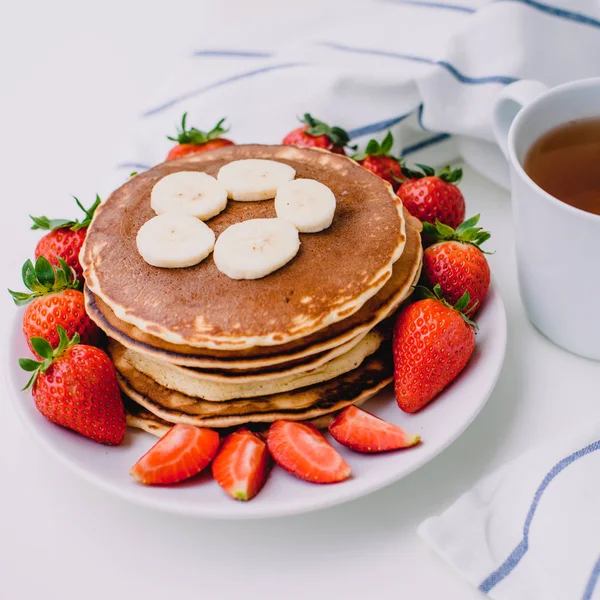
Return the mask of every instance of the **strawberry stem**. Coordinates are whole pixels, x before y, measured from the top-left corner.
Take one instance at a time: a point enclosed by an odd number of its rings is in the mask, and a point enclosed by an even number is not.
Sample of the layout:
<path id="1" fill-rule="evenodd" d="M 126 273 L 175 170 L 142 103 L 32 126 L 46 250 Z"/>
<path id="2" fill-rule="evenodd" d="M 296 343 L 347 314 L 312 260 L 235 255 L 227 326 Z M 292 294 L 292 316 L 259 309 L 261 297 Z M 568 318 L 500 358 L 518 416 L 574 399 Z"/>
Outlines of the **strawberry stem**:
<path id="1" fill-rule="evenodd" d="M 21 368 L 28 372 L 32 372 L 32 375 L 23 389 L 27 391 L 35 382 L 40 373 L 45 373 L 55 359 L 62 355 L 66 349 L 79 343 L 81 337 L 76 332 L 73 337 L 69 339 L 64 328 L 57 324 L 57 330 L 59 337 L 59 344 L 56 349 L 52 348 L 46 339 L 39 337 L 34 337 L 30 338 L 30 343 L 34 350 L 42 359 L 40 362 L 29 358 L 20 358 L 19 361 Z"/>
<path id="2" fill-rule="evenodd" d="M 324 135 L 328 137 L 329 139 L 335 146 L 344 147 L 349 144 L 350 138 L 347 132 L 340 127 L 335 126 L 331 127 L 328 124 L 313 117 L 309 113 L 305 113 L 303 117 L 300 121 L 309 127 L 305 131 L 305 133 L 313 137 Z"/>
<path id="3" fill-rule="evenodd" d="M 79 220 L 51 219 L 45 216 L 38 217 L 30 216 L 33 222 L 31 229 L 34 230 L 47 230 L 68 229 L 75 231 L 83 228 L 89 226 L 94 215 L 95 211 L 101 202 L 100 196 L 96 195 L 96 199 L 90 208 L 86 209 L 74 195 L 73 197 L 79 208 L 84 212 L 85 218 L 80 222 Z"/>
<path id="4" fill-rule="evenodd" d="M 22 278 L 25 285 L 31 293 L 8 290 L 17 306 L 21 306 L 27 304 L 36 298 L 61 291 L 65 289 L 75 289 L 80 290 L 82 287 L 82 282 L 77 279 L 73 271 L 61 257 L 58 256 L 59 266 L 55 267 L 43 256 L 39 256 L 36 261 L 35 266 L 29 258 L 23 265 L 22 270 Z"/>
<path id="5" fill-rule="evenodd" d="M 352 158 L 357 161 L 362 161 L 368 156 L 389 156 L 395 159 L 390 153 L 393 146 L 394 140 L 392 133 L 389 130 L 381 143 L 374 139 L 369 140 L 364 151 L 353 155 Z"/>
<path id="6" fill-rule="evenodd" d="M 187 112 L 183 114 L 181 122 L 181 129 L 177 131 L 176 137 L 167 136 L 167 139 L 177 142 L 180 144 L 203 144 L 207 142 L 218 138 L 225 133 L 230 129 L 222 126 L 226 118 L 222 118 L 210 131 L 205 132 L 192 127 L 188 130 L 186 124 L 187 116 Z"/>
<path id="7" fill-rule="evenodd" d="M 423 234 L 434 242 L 449 241 L 455 241 L 475 246 L 485 253 L 490 254 L 481 250 L 480 246 L 491 237 L 490 233 L 477 226 L 480 218 L 479 213 L 463 222 L 454 230 L 449 226 L 437 220 L 435 224 L 423 222 Z"/>
<path id="8" fill-rule="evenodd" d="M 466 309 L 470 302 L 470 294 L 467 290 L 464 293 L 454 305 L 451 304 L 444 298 L 442 289 L 440 284 L 436 284 L 432 290 L 424 286 L 419 285 L 415 287 L 415 290 L 421 293 L 424 298 L 431 299 L 441 302 L 445 306 L 458 312 L 466 323 L 477 330 L 478 328 L 477 324 L 468 317 L 475 309 L 478 304 L 478 301 L 474 302 L 473 306 L 467 311 Z"/>

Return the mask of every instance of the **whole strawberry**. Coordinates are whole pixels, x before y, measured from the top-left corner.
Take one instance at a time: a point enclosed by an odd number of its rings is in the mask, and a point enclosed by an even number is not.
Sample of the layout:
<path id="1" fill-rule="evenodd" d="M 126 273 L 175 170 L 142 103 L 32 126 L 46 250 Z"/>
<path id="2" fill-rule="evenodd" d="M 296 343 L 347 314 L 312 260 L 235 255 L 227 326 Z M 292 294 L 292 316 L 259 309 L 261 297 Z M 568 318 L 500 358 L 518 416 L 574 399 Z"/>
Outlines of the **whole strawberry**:
<path id="1" fill-rule="evenodd" d="M 74 197 L 75 201 L 80 209 L 86 214 L 82 221 L 61 219 L 50 219 L 44 216 L 40 217 L 31 217 L 33 224 L 31 228 L 51 231 L 39 240 L 35 250 L 35 257 L 43 256 L 49 260 L 52 265 L 59 265 L 58 257 L 62 257 L 69 266 L 73 268 L 78 278 L 82 278 L 82 270 L 79 260 L 79 253 L 87 232 L 87 228 L 92 220 L 95 211 L 102 201 L 97 195 L 95 201 L 89 209 L 85 209 L 78 199 Z"/>
<path id="2" fill-rule="evenodd" d="M 454 307 L 442 298 L 440 289 L 437 285 L 433 293 L 429 292 L 429 297 L 409 305 L 401 311 L 396 321 L 393 338 L 394 374 L 394 387 L 398 405 L 404 412 L 413 413 L 421 409 L 432 400 L 461 373 L 475 349 L 475 338 L 474 325 L 463 312 L 469 303 L 469 296 L 467 291 Z"/>
<path id="3" fill-rule="evenodd" d="M 62 326 L 71 338 L 77 333 L 84 344 L 96 345 L 100 341 L 101 331 L 85 312 L 84 297 L 81 291 L 81 282 L 74 278 L 72 270 L 62 258 L 58 258 L 59 266 L 54 268 L 44 256 L 39 256 L 34 266 L 30 259 L 26 261 L 22 269 L 23 282 L 31 293 L 9 291 L 18 306 L 29 304 L 23 314 L 22 329 L 32 352 L 37 353 L 29 341 L 32 337 L 43 337 L 53 348 L 57 348 L 60 342 L 56 327 L 58 325 Z"/>
<path id="4" fill-rule="evenodd" d="M 345 154 L 345 147 L 349 142 L 349 136 L 345 130 L 336 126 L 332 127 L 306 113 L 301 121 L 305 125 L 294 130 L 284 137 L 282 143 L 285 145 L 293 145 L 301 147 L 318 148 L 324 149 L 339 154 Z"/>
<path id="5" fill-rule="evenodd" d="M 25 388 L 31 388 L 37 409 L 50 421 L 79 433 L 99 443 L 110 445 L 119 445 L 125 436 L 126 428 L 125 413 L 115 369 L 109 357 L 99 348 L 78 344 L 79 338 L 76 334 L 70 341 L 63 327 L 58 326 L 59 345 L 54 351 L 44 338 L 31 338 L 30 343 L 41 358 L 41 363 L 27 358 L 18 360 L 20 365 L 24 370 L 33 373 Z"/>
<path id="6" fill-rule="evenodd" d="M 397 192 L 405 207 L 413 216 L 424 222 L 435 223 L 437 220 L 453 228 L 457 227 L 463 222 L 465 215 L 465 203 L 463 195 L 456 185 L 462 177 L 462 169 L 451 170 L 447 167 L 436 175 L 433 169 L 424 165 L 416 165 L 422 169 L 423 173 L 420 177 L 418 172 L 410 171 L 412 178 L 402 183 Z"/>
<path id="7" fill-rule="evenodd" d="M 188 130 L 186 126 L 187 113 L 184 112 L 181 123 L 181 130 L 178 130 L 175 137 L 168 137 L 169 140 L 177 142 L 177 145 L 170 150 L 166 158 L 167 161 L 183 157 L 192 154 L 231 145 L 235 145 L 233 141 L 220 137 L 229 130 L 222 126 L 226 119 L 221 119 L 212 130 L 205 132 L 199 130 L 193 127 Z"/>
<path id="8" fill-rule="evenodd" d="M 373 139 L 368 142 L 364 152 L 356 154 L 351 158 L 357 161 L 367 170 L 377 175 L 392 185 L 394 189 L 398 189 L 399 181 L 404 179 L 404 175 L 402 170 L 402 166 L 399 160 L 390 155 L 393 144 L 393 134 L 389 131 L 381 143 Z"/>
<path id="9" fill-rule="evenodd" d="M 490 234 L 477 225 L 481 215 L 477 215 L 459 225 L 456 230 L 438 221 L 435 226 L 424 222 L 424 234 L 435 243 L 426 249 L 423 256 L 423 278 L 431 287 L 439 285 L 443 295 L 449 303 L 455 304 L 466 291 L 470 294 L 470 301 L 466 309 L 469 314 L 474 314 L 480 307 L 488 291 L 490 283 L 490 269 L 484 253 L 479 246 L 490 238 Z"/>

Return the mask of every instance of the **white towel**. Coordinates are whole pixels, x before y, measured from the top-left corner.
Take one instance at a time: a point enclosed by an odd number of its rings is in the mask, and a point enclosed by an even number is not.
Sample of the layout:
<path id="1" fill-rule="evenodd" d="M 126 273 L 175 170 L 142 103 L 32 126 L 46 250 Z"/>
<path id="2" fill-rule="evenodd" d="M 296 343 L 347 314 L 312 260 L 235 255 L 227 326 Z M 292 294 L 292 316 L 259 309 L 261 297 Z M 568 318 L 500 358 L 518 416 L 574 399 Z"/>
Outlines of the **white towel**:
<path id="1" fill-rule="evenodd" d="M 183 112 L 189 112 L 188 122 L 204 130 L 226 115 L 234 141 L 276 143 L 297 124 L 296 116 L 308 111 L 320 118 L 348 129 L 354 141 L 363 146 L 370 137 L 381 138 L 390 127 L 396 136 L 395 152 L 414 162 L 427 161 L 439 166 L 462 155 L 475 169 L 507 187 L 507 165 L 493 142 L 490 118 L 492 103 L 503 86 L 520 78 L 537 78 L 549 85 L 600 74 L 600 2 L 596 0 L 555 0 L 546 3 L 533 0 L 374 1 L 336 0 L 324 3 L 321 11 L 303 11 L 300 2 L 270 19 L 263 17 L 230 31 L 220 24 L 220 35 L 227 43 L 207 46 L 198 41 L 189 58 L 179 64 L 143 110 L 138 125 L 122 151 L 119 168 L 109 185 L 120 185 L 130 171 L 145 169 L 163 160 L 171 144 L 164 136 L 173 134 Z"/>
<path id="2" fill-rule="evenodd" d="M 594 594 L 600 571 L 600 426 L 596 423 L 584 430 L 568 435 L 563 432 L 551 436 L 547 444 L 526 454 L 487 477 L 460 498 L 441 516 L 428 519 L 419 527 L 419 534 L 466 579 L 491 597 L 500 600 L 590 600 L 600 597 L 600 584 Z"/>

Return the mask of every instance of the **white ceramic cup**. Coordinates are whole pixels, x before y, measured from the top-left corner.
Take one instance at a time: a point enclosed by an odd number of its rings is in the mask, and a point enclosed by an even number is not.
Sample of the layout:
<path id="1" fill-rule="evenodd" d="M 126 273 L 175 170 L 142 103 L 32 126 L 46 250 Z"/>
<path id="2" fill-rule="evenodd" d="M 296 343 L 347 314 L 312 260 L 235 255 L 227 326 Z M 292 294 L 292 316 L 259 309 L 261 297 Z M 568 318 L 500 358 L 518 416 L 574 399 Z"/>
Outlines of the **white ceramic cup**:
<path id="1" fill-rule="evenodd" d="M 532 145 L 541 135 L 558 126 L 572 120 L 600 116 L 600 77 L 573 82 L 550 89 L 536 81 L 520 81 L 505 87 L 496 101 L 493 118 L 494 130 L 499 145 L 509 161 L 511 182 L 515 239 L 521 297 L 530 320 L 548 338 L 565 349 L 585 357 L 600 361 L 600 216 L 583 211 L 562 202 L 543 190 L 530 179 L 523 167 L 525 156 Z"/>

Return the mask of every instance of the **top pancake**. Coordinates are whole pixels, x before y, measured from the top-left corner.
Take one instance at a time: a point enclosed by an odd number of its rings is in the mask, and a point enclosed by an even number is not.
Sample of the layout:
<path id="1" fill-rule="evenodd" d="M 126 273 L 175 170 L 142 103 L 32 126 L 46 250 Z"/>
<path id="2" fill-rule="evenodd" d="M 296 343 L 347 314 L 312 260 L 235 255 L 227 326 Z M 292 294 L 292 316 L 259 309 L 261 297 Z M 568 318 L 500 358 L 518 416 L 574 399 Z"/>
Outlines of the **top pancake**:
<path id="1" fill-rule="evenodd" d="M 108 304 L 118 318 L 170 343 L 220 350 L 236 350 L 253 347 L 284 344 L 308 335 L 351 315 L 382 288 L 391 275 L 393 263 L 402 255 L 406 237 L 401 203 L 389 185 L 348 158 L 322 151 L 285 146 L 246 145 L 228 147 L 165 163 L 135 177 L 116 191 L 97 209 L 80 256 L 87 285 Z M 233 280 L 218 271 L 211 256 L 192 268 L 162 269 L 148 265 L 138 253 L 135 239 L 140 226 L 155 215 L 150 206 L 150 193 L 155 183 L 167 174 L 183 170 L 203 171 L 214 176 L 225 163 L 246 158 L 275 159 L 296 168 L 297 178 L 315 179 L 327 185 L 336 196 L 337 206 L 332 226 L 321 233 L 300 234 L 301 248 L 295 259 L 269 276 L 255 280 Z M 237 202 L 230 200 L 226 209 L 207 223 L 218 235 L 231 224 L 254 218 L 276 217 L 273 201 Z"/>

